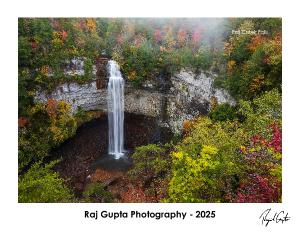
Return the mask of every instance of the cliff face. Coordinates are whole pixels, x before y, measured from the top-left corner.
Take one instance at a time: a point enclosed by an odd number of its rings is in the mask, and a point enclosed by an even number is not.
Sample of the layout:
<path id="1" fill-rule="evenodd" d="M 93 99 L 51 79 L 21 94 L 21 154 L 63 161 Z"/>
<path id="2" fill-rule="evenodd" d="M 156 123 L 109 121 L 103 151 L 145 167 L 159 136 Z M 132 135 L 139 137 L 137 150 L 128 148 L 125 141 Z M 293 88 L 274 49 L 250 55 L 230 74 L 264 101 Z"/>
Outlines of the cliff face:
<path id="1" fill-rule="evenodd" d="M 218 89 L 213 87 L 213 80 L 216 75 L 209 73 L 206 74 L 202 72 L 201 74 L 197 75 L 192 72 L 186 70 L 182 70 L 181 72 L 175 75 L 171 78 L 172 87 L 170 89 L 172 96 L 168 102 L 167 112 L 168 118 L 168 123 L 173 132 L 178 133 L 182 130 L 183 123 L 185 120 L 189 120 L 199 115 L 206 115 L 209 111 L 211 99 L 214 98 L 218 101 L 219 104 L 224 103 L 228 103 L 231 105 L 235 105 L 234 99 L 230 96 L 228 92 L 222 89 Z"/>
<path id="2" fill-rule="evenodd" d="M 66 83 L 59 86 L 52 92 L 48 94 L 44 92 L 38 93 L 35 98 L 36 101 L 41 102 L 46 102 L 48 99 L 63 100 L 69 103 L 72 107 L 72 112 L 75 113 L 79 107 L 86 111 L 95 110 L 107 111 L 107 88 L 97 89 L 96 81 L 92 81 L 89 83 L 84 84 L 70 83 Z M 155 117 L 159 115 L 160 100 L 163 95 L 162 93 L 146 90 L 139 89 L 135 89 L 129 86 L 125 86 L 125 112 L 133 113 L 151 116 Z"/>
<path id="3" fill-rule="evenodd" d="M 175 133 L 179 133 L 182 128 L 183 121 L 193 118 L 200 114 L 207 114 L 210 106 L 211 97 L 215 97 L 219 103 L 223 103 L 227 102 L 234 106 L 234 101 L 225 90 L 212 88 L 214 74 L 203 74 L 197 75 L 188 71 L 182 70 L 181 72 L 171 77 L 170 81 L 171 87 L 166 91 L 161 91 L 149 84 L 140 89 L 134 88 L 127 83 L 125 87 L 125 112 L 132 113 L 141 114 L 158 118 L 158 122 L 170 128 Z M 57 87 L 53 92 L 48 94 L 44 92 L 37 93 L 34 101 L 45 102 L 50 98 L 58 100 L 63 100 L 69 103 L 72 107 L 73 114 L 79 107 L 86 111 L 95 110 L 107 111 L 107 94 L 106 85 L 99 85 L 98 79 L 85 84 L 69 83 L 63 84 Z"/>

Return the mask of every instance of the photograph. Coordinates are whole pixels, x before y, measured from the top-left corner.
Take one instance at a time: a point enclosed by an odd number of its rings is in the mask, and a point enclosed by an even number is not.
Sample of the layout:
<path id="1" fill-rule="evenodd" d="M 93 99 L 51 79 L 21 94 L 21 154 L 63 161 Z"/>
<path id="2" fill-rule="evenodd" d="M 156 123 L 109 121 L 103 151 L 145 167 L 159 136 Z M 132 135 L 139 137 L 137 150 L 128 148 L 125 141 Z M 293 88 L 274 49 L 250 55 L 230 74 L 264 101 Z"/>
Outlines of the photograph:
<path id="1" fill-rule="evenodd" d="M 274 17 L 262 18 L 243 17 L 223 18 L 183 18 L 179 17 L 159 18 L 103 18 L 60 18 L 18 17 L 18 203 L 282 203 L 282 19 Z"/>

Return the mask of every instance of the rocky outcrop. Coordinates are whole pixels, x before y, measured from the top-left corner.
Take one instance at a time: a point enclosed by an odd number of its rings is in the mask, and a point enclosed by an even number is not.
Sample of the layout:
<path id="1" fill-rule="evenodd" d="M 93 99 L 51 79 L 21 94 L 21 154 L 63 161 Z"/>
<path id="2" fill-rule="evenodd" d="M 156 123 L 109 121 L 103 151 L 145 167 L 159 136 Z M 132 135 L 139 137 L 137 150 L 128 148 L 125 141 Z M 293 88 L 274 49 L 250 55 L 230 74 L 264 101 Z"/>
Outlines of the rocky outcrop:
<path id="1" fill-rule="evenodd" d="M 194 74 L 194 73 L 190 71 L 182 70 L 181 72 L 171 77 L 172 88 L 171 86 L 170 91 L 172 93 L 171 97 L 168 102 L 167 112 L 168 118 L 168 123 L 173 132 L 177 133 L 181 132 L 184 121 L 192 119 L 197 116 L 207 114 L 209 110 L 212 98 L 215 98 L 219 104 L 224 103 L 228 103 L 233 106 L 235 103 L 234 99 L 232 98 L 226 90 L 214 88 L 213 85 L 213 80 L 216 75 L 209 73 Z"/>
<path id="2" fill-rule="evenodd" d="M 108 80 L 107 69 L 106 69 L 108 61 L 108 59 L 103 57 L 100 57 L 96 59 L 96 77 L 97 77 L 96 84 L 97 89 L 101 89 L 106 88 L 106 87 Z"/>
<path id="3" fill-rule="evenodd" d="M 98 110 L 107 111 L 107 89 L 97 89 L 96 81 L 92 81 L 89 83 L 84 84 L 70 83 L 66 83 L 59 86 L 52 92 L 48 94 L 44 92 L 37 94 L 35 100 L 39 102 L 46 102 L 48 99 L 63 100 L 69 103 L 72 107 L 72 112 L 76 112 L 78 108 L 80 108 L 86 111 L 94 110 Z M 140 114 L 155 117 L 159 115 L 160 109 L 160 102 L 163 95 L 162 93 L 149 91 L 145 90 L 135 89 L 129 86 L 125 87 L 125 112 Z"/>
<path id="4" fill-rule="evenodd" d="M 180 133 L 184 120 L 189 120 L 201 114 L 207 114 L 210 106 L 210 102 L 213 97 L 220 103 L 227 102 L 233 106 L 235 102 L 225 90 L 213 88 L 213 83 L 214 75 L 210 73 L 207 74 L 203 73 L 197 75 L 189 71 L 183 70 L 170 78 L 171 86 L 168 91 L 162 91 L 151 86 L 141 89 L 137 89 L 128 84 L 125 87 L 125 112 L 145 115 L 154 117 L 158 117 L 160 123 L 169 126 L 174 133 Z M 93 110 L 98 110 L 107 111 L 107 92 L 105 82 L 99 86 L 96 79 L 86 84 L 66 83 L 59 86 L 51 93 L 40 92 L 36 95 L 35 100 L 41 102 L 45 102 L 50 98 L 67 101 L 72 107 L 73 114 L 79 107 L 86 111 Z M 103 74 L 101 73 L 103 81 Z"/>

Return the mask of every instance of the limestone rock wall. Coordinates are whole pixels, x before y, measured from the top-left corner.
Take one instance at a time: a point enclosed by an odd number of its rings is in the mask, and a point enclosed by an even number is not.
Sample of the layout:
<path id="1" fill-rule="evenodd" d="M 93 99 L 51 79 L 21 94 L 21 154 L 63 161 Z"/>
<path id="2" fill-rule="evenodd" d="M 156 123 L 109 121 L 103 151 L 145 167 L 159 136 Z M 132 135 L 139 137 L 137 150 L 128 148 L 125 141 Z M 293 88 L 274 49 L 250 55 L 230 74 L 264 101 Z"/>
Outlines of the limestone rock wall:
<path id="1" fill-rule="evenodd" d="M 190 71 L 182 70 L 181 72 L 171 77 L 172 86 L 170 90 L 172 94 L 173 98 L 168 101 L 168 105 L 167 110 L 169 118 L 168 123 L 173 132 L 180 133 L 182 129 L 184 121 L 192 119 L 197 116 L 207 114 L 209 110 L 212 97 L 216 98 L 219 104 L 224 103 L 228 103 L 231 105 L 235 105 L 235 101 L 229 94 L 226 90 L 214 88 L 213 85 L 213 80 L 215 75 L 211 73 L 202 73 L 197 75 Z"/>
<path id="2" fill-rule="evenodd" d="M 125 88 L 125 112 L 140 114 L 156 117 L 164 126 L 168 125 L 174 133 L 181 133 L 183 122 L 193 118 L 201 114 L 207 114 L 209 110 L 211 98 L 214 97 L 218 100 L 218 103 L 228 103 L 234 106 L 235 102 L 225 90 L 213 88 L 213 81 L 214 75 L 210 73 L 197 75 L 189 71 L 183 70 L 171 78 L 171 87 L 166 93 L 153 88 L 136 89 L 126 83 Z M 50 98 L 58 100 L 63 100 L 69 103 L 74 114 L 80 106 L 85 111 L 94 110 L 98 110 L 107 111 L 107 91 L 105 85 L 97 85 L 97 81 L 95 80 L 85 84 L 66 83 L 59 86 L 51 93 L 40 92 L 35 96 L 35 101 L 41 102 L 45 102 Z"/>
<path id="3" fill-rule="evenodd" d="M 63 100 L 69 103 L 72 107 L 72 112 L 75 113 L 79 107 L 86 111 L 93 110 L 98 110 L 107 111 L 107 92 L 106 88 L 101 89 L 97 89 L 96 80 L 86 84 L 68 83 L 63 84 L 57 87 L 53 92 L 47 94 L 44 92 L 36 94 L 35 100 L 39 102 L 46 102 L 48 99 Z M 160 109 L 160 102 L 163 95 L 162 93 L 136 89 L 128 86 L 125 89 L 125 111 L 127 112 L 146 115 L 155 117 L 159 115 Z"/>

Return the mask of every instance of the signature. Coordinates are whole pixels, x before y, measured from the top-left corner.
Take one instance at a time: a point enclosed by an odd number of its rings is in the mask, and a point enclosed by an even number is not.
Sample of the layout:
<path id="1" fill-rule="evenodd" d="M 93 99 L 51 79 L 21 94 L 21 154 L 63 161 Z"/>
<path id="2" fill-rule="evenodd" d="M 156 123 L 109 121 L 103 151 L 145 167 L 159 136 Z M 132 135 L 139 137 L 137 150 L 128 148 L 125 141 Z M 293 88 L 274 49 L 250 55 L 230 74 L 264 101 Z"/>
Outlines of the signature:
<path id="1" fill-rule="evenodd" d="M 264 224 L 266 228 L 270 222 L 280 223 L 281 221 L 282 225 L 285 221 L 286 222 L 292 218 L 289 215 L 288 217 L 288 212 L 282 211 L 273 213 L 269 213 L 271 212 L 271 208 L 264 210 L 263 212 L 260 216 L 259 219 L 261 219 L 262 223 L 263 226 Z"/>

